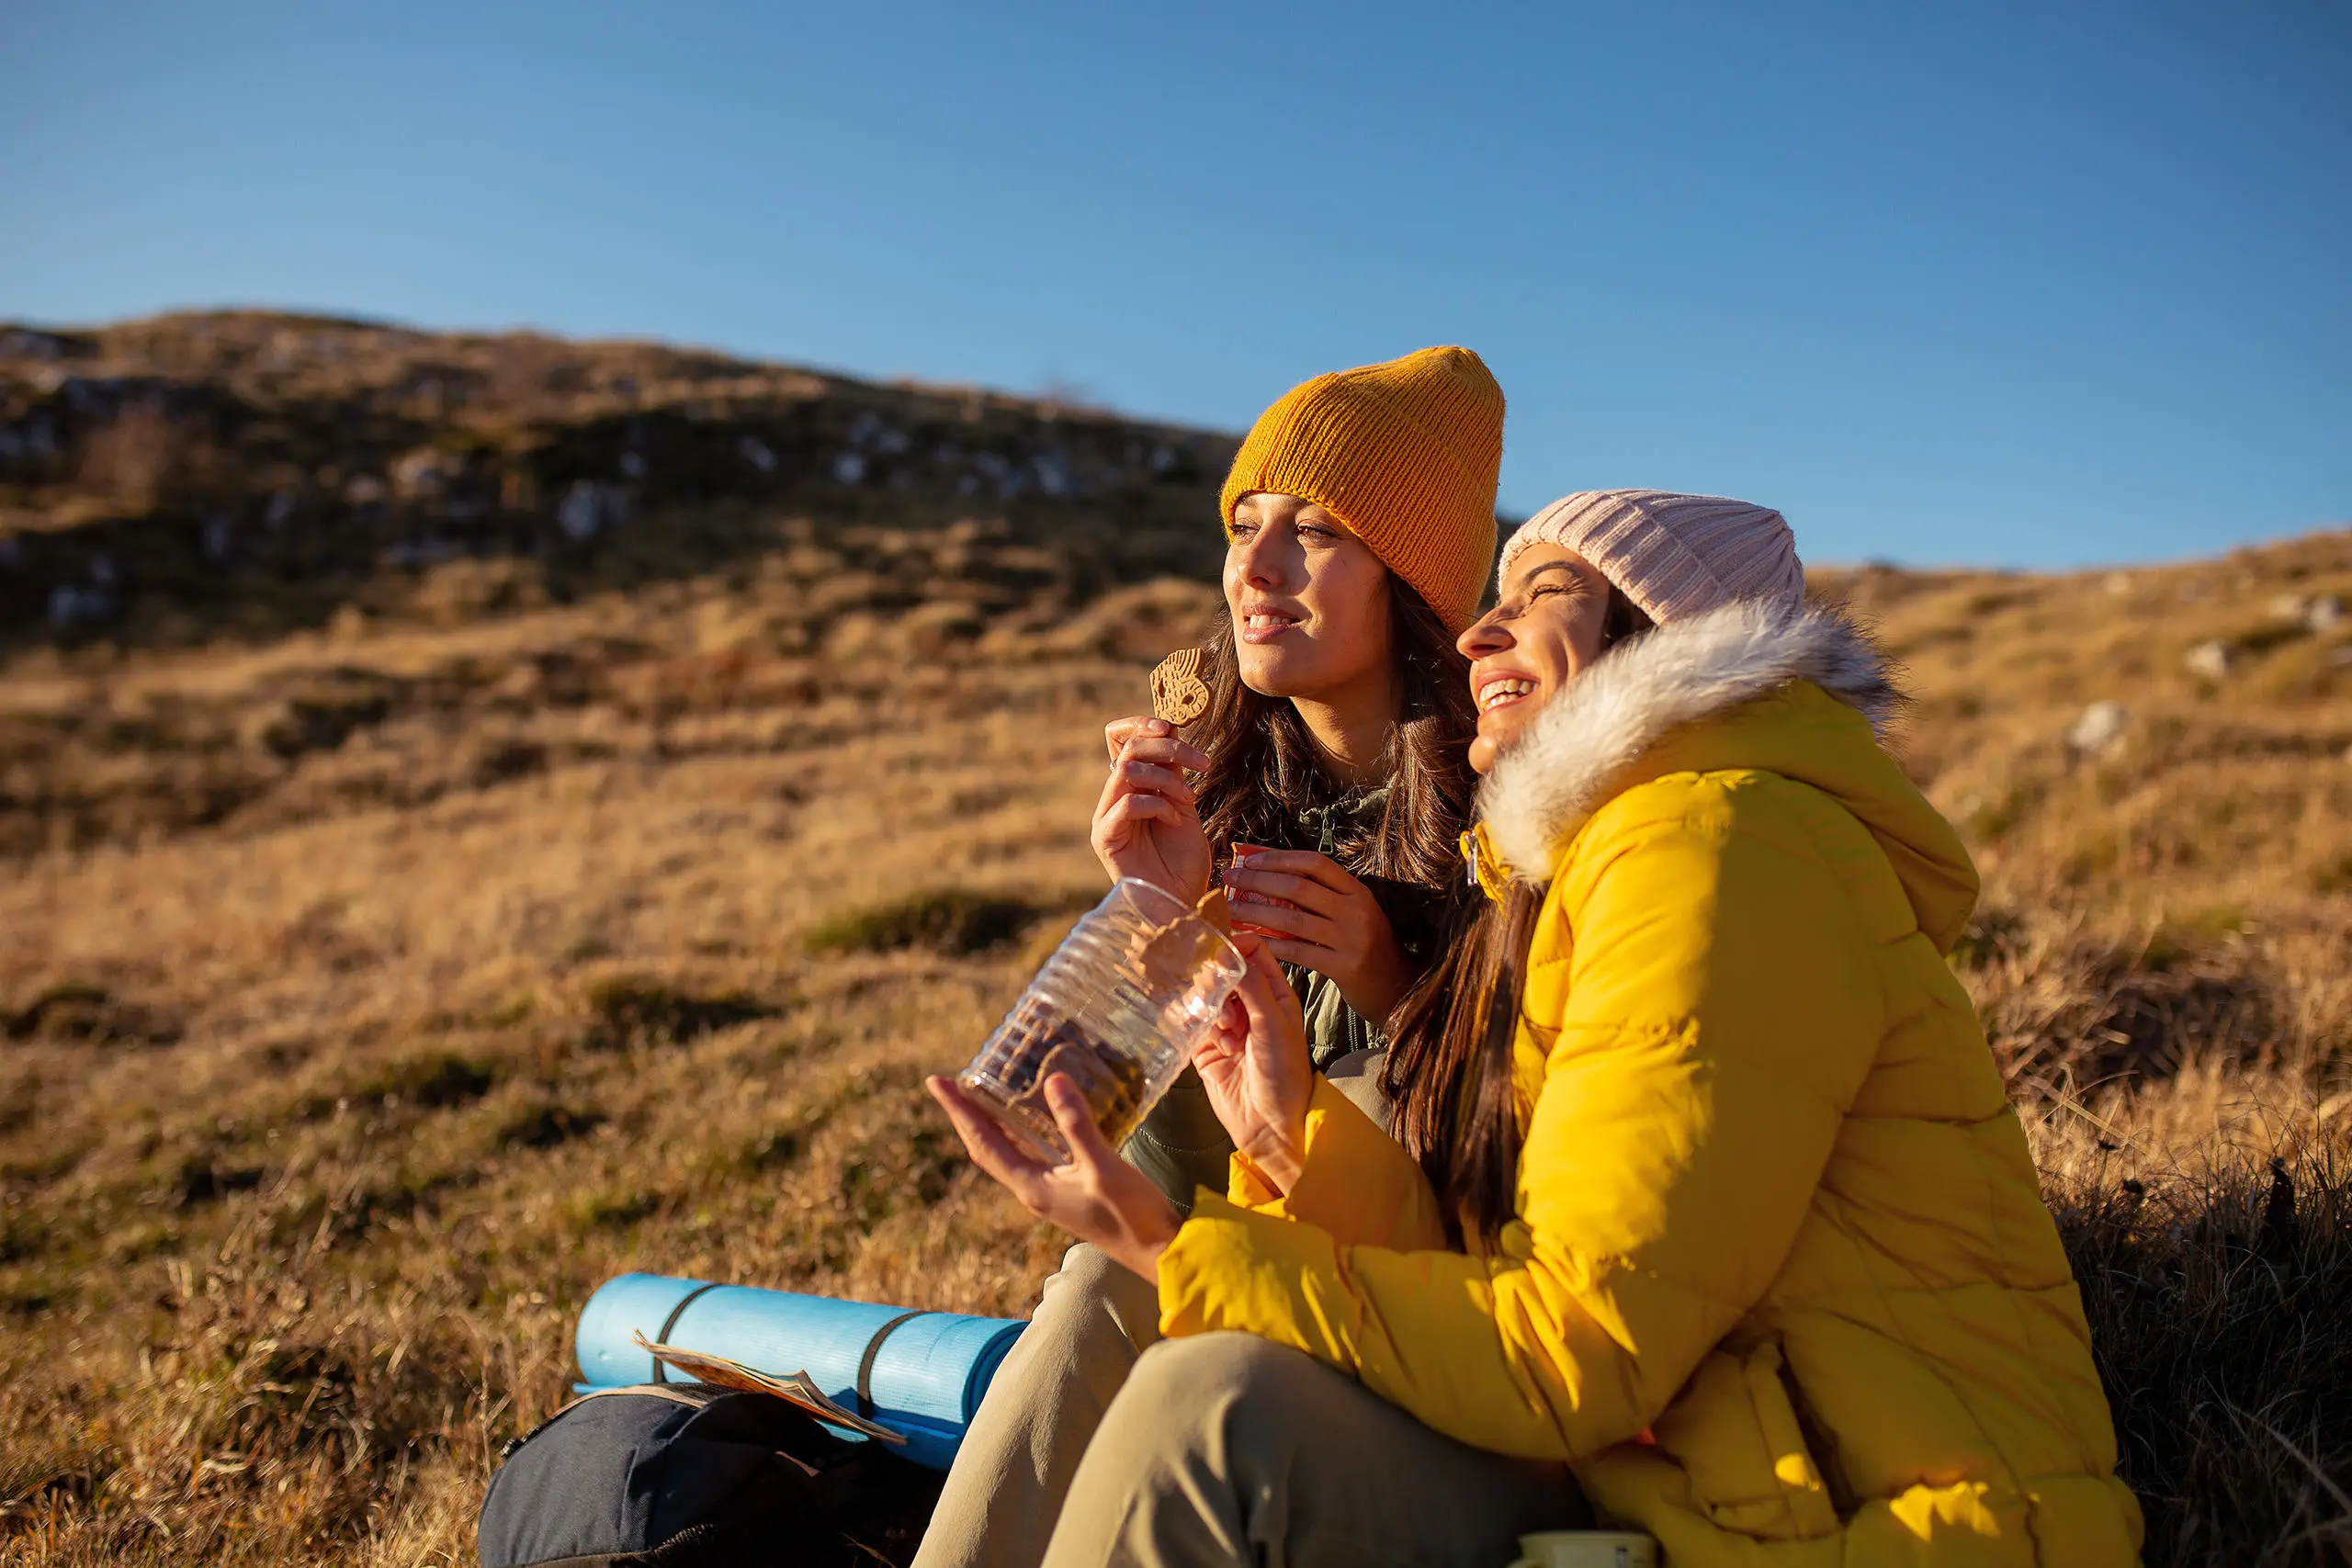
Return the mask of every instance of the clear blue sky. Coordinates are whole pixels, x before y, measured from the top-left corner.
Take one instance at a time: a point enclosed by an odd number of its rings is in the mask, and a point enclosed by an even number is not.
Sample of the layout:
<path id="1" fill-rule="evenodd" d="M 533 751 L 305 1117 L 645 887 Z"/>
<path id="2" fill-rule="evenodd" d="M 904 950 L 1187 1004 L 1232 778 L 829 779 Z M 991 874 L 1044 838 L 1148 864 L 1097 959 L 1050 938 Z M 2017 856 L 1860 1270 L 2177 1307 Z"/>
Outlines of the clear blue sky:
<path id="1" fill-rule="evenodd" d="M 1781 506 L 1811 557 L 2052 566 L 2190 554 L 2352 518 L 2352 11 L 2337 1 L 1909 6 L 1555 4 L 1518 7 L 586 4 L 119 4 L 12 0 L 0 6 L 0 314 L 68 322 L 229 302 L 324 308 L 420 323 L 662 337 L 842 368 L 1033 389 L 1055 382 L 1125 410 L 1237 429 L 1296 378 L 1448 340 L 1486 355 L 1510 399 L 1502 502 L 1522 513 L 1569 489 L 1633 484 L 1731 493 Z"/>

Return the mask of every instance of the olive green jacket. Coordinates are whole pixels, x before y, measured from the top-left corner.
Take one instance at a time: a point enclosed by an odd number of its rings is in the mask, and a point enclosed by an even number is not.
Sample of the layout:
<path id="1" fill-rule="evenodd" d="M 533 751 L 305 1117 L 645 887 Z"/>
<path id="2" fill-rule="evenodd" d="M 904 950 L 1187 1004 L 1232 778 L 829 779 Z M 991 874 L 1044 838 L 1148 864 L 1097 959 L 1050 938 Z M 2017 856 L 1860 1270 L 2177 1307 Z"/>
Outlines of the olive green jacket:
<path id="1" fill-rule="evenodd" d="M 1122 1156 L 1145 1173 L 1188 1215 L 1197 1187 L 1225 1191 L 1233 1145 L 1214 1114 L 1197 1073 L 1189 1066 L 1122 1148 Z M 1336 982 L 1314 971 L 1285 964 L 1284 971 L 1300 998 L 1313 1066 L 1320 1073 L 1354 1052 L 1384 1050 L 1387 1042 L 1379 1024 L 1351 1010 Z M 1423 890 L 1393 883 L 1370 882 L 1408 959 L 1419 964 L 1429 962 L 1435 902 Z M 1385 808 L 1388 790 L 1385 787 L 1303 813 L 1290 847 L 1314 847 L 1327 855 L 1332 852 L 1337 818 L 1367 824 Z"/>

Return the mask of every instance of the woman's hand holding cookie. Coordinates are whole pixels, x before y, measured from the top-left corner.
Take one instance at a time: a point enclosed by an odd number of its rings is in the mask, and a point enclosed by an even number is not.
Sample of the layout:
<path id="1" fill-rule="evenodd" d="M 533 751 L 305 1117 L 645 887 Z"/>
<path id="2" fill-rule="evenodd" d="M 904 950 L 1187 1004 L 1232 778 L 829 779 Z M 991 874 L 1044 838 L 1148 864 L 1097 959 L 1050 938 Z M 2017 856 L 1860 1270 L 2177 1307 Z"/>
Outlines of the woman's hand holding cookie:
<path id="1" fill-rule="evenodd" d="M 1214 858 L 1198 817 L 1194 793 L 1183 772 L 1206 766 L 1206 756 L 1177 737 L 1166 721 L 1155 717 L 1116 721 L 1105 730 L 1113 753 L 1110 775 L 1095 809 L 1090 839 L 1099 861 L 1113 878 L 1133 876 L 1155 884 L 1191 905 L 1197 903 L 1208 886 Z"/>
<path id="2" fill-rule="evenodd" d="M 1266 947 L 1277 958 L 1323 974 L 1337 985 L 1351 1010 L 1376 1024 L 1386 1018 L 1408 987 L 1414 975 L 1384 910 L 1369 888 L 1329 857 L 1312 852 L 1261 850 L 1236 861 L 1225 878 L 1228 894 L 1257 893 L 1297 906 L 1292 909 L 1252 902 L 1243 906 L 1240 918 L 1267 931 Z"/>

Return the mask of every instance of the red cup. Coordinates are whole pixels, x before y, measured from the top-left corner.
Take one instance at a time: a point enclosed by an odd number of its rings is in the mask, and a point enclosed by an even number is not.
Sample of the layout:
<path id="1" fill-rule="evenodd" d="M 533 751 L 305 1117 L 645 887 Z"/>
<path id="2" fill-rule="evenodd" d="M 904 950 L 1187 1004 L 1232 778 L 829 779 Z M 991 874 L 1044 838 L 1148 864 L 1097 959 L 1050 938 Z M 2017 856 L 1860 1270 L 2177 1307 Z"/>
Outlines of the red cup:
<path id="1" fill-rule="evenodd" d="M 1264 937 L 1283 939 L 1291 937 L 1292 933 L 1274 930 L 1249 921 L 1241 915 L 1241 909 L 1250 905 L 1293 909 L 1300 908 L 1295 903 L 1263 894 L 1233 887 L 1228 881 L 1227 887 L 1228 902 L 1233 908 L 1233 929 L 1238 931 L 1244 931 Z M 1235 863 L 1252 854 L 1272 852 L 1266 847 L 1235 841 L 1231 847 Z"/>

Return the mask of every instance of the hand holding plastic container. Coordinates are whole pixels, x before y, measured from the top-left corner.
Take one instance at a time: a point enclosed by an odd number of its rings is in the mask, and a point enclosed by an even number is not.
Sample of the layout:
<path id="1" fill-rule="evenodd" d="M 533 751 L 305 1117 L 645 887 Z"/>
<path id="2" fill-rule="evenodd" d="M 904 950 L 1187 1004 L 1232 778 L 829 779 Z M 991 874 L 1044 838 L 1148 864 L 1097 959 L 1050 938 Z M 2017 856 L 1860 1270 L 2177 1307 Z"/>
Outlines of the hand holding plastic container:
<path id="1" fill-rule="evenodd" d="M 1069 1075 L 1084 1098 L 1106 1143 L 1115 1148 L 1127 1138 L 1173 1082 L 1216 1021 L 1246 973 L 1246 962 L 1226 935 L 1179 898 L 1145 881 L 1124 877 L 1075 927 L 1040 970 L 1008 1015 L 956 1080 L 1031 1154 L 1052 1164 L 1067 1163 L 1071 1156 L 1044 1096 L 1044 1082 L 1056 1072 Z"/>

